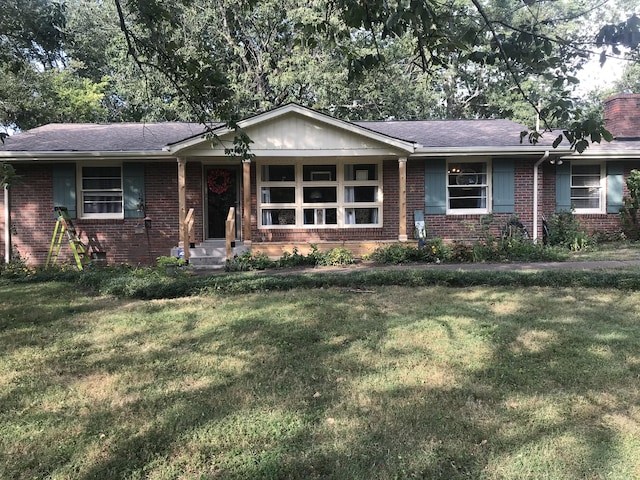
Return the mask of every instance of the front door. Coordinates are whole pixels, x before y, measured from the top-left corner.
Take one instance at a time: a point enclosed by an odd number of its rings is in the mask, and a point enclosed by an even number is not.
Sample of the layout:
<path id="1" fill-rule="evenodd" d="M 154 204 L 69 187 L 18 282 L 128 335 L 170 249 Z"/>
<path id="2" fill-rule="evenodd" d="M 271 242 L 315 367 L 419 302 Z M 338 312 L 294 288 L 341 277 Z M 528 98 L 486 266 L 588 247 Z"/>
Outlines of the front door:
<path id="1" fill-rule="evenodd" d="M 207 196 L 208 228 L 207 233 L 208 238 L 217 239 L 225 238 L 225 226 L 230 207 L 236 207 L 236 236 L 237 234 L 237 227 L 240 214 L 238 206 L 238 169 L 231 167 L 208 167 L 205 172 L 205 176 Z"/>

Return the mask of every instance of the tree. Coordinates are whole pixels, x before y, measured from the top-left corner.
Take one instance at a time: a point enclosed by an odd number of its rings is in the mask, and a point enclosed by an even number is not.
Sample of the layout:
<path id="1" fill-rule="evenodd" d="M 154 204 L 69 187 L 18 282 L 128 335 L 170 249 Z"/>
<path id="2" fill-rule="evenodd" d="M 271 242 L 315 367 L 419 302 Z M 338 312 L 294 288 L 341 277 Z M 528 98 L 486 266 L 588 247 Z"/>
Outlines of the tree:
<path id="1" fill-rule="evenodd" d="M 572 86 L 578 82 L 574 74 L 588 55 L 578 31 L 563 27 L 588 12 L 579 2 L 565 11 L 547 8 L 554 2 L 512 2 L 505 0 L 490 8 L 476 0 L 443 4 L 430 0 L 413 0 L 409 2 L 391 2 L 340 0 L 330 3 L 304 4 L 305 15 L 296 17 L 288 13 L 299 11 L 290 4 L 277 8 L 278 3 L 241 1 L 230 8 L 224 1 L 216 4 L 217 12 L 202 10 L 209 23 L 218 20 L 223 42 L 216 35 L 179 20 L 191 17 L 198 2 L 174 2 L 170 4 L 156 0 L 115 0 L 129 52 L 141 68 L 150 68 L 165 75 L 176 89 L 203 118 L 211 113 L 230 116 L 239 101 L 236 88 L 242 75 L 253 83 L 252 96 L 241 97 L 259 108 L 275 101 L 278 87 L 285 86 L 283 81 L 273 82 L 269 72 L 279 68 L 278 55 L 292 48 L 306 48 L 305 54 L 314 53 L 313 46 L 321 44 L 323 49 L 349 68 L 349 80 L 386 64 L 390 44 L 409 38 L 413 49 L 406 65 L 417 66 L 424 75 L 450 71 L 447 105 L 453 106 L 452 96 L 464 90 L 460 79 L 465 75 L 485 78 L 487 85 L 497 78 L 495 85 L 506 82 L 540 115 L 547 126 L 561 124 L 570 126 L 556 141 L 568 140 L 578 151 L 586 148 L 588 142 L 611 138 L 600 121 L 578 119 L 579 110 L 571 97 Z M 625 42 L 633 47 L 633 35 L 638 27 L 632 21 L 609 32 L 601 30 L 594 45 L 616 45 Z M 551 102 L 539 108 L 534 93 L 526 88 L 541 78 L 556 92 Z M 480 89 L 467 88 L 467 99 L 481 98 Z M 231 68 L 224 72 L 219 66 L 223 63 Z M 533 132 L 530 138 L 535 142 L 539 133 Z"/>

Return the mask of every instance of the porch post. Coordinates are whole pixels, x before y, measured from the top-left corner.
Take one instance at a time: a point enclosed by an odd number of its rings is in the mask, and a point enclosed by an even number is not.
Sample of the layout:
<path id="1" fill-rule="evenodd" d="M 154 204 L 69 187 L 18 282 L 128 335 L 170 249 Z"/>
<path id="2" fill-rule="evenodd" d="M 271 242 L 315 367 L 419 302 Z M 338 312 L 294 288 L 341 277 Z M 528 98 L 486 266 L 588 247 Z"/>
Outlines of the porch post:
<path id="1" fill-rule="evenodd" d="M 399 165 L 399 197 L 398 201 L 399 211 L 399 217 L 398 240 L 404 242 L 408 240 L 407 231 L 407 209 L 406 198 L 407 194 L 406 189 L 406 169 L 407 157 L 401 157 L 398 159 Z"/>
<path id="2" fill-rule="evenodd" d="M 184 256 L 185 260 L 189 260 L 189 247 L 188 228 L 185 224 L 186 214 L 186 160 L 183 158 L 178 158 L 178 189 L 179 211 L 179 223 L 180 241 L 183 246 Z"/>
<path id="3" fill-rule="evenodd" d="M 251 159 L 242 159 L 243 171 L 243 242 L 244 246 L 250 247 L 252 243 L 251 234 L 251 181 L 250 177 Z"/>

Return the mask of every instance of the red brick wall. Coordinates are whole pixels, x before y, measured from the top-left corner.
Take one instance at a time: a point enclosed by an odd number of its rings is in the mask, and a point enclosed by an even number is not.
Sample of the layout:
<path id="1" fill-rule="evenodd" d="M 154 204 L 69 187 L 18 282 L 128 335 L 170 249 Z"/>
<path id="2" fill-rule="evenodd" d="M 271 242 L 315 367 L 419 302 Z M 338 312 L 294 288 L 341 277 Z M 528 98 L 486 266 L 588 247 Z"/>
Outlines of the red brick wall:
<path id="1" fill-rule="evenodd" d="M 614 233 L 621 230 L 619 214 L 615 213 L 609 214 L 582 214 L 576 215 L 577 217 L 587 230 L 591 234 L 598 232 Z M 542 169 L 542 189 L 541 193 L 542 199 L 542 212 L 548 220 L 555 212 L 555 166 L 546 163 Z M 636 161 L 625 162 L 623 174 L 625 181 L 623 181 L 623 196 L 628 196 L 628 191 L 626 184 L 626 179 L 629 175 L 632 169 L 640 169 L 640 162 Z M 542 236 L 542 223 L 540 220 L 539 235 Z"/>
<path id="2" fill-rule="evenodd" d="M 146 214 L 151 220 L 151 227 L 143 233 L 135 233 L 136 225 L 142 223 L 142 219 L 102 220 L 78 220 L 74 222 L 83 239 L 94 249 L 106 252 L 109 263 L 149 264 L 159 256 L 168 255 L 179 239 L 178 225 L 179 221 L 177 180 L 177 164 L 173 162 L 161 162 L 145 165 L 145 190 Z M 29 164 L 18 167 L 18 173 L 24 181 L 11 189 L 11 209 L 14 234 L 12 240 L 20 255 L 35 264 L 43 264 L 46 259 L 55 222 L 53 211 L 52 166 L 45 164 Z M 392 241 L 398 239 L 398 160 L 383 161 L 383 228 L 375 228 L 258 230 L 256 212 L 256 164 L 251 164 L 251 229 L 253 242 L 284 242 L 306 244 L 317 242 L 366 241 Z M 426 215 L 427 231 L 430 238 L 438 237 L 447 240 L 473 240 L 480 237 L 480 215 Z M 515 170 L 515 213 L 532 234 L 533 224 L 532 211 L 533 193 L 533 160 L 517 163 Z M 424 209 L 424 160 L 409 160 L 407 164 L 407 233 L 410 239 L 414 236 L 413 211 Z M 187 165 L 187 208 L 195 209 L 195 238 L 198 244 L 203 238 L 203 204 L 202 163 L 190 161 Z M 555 167 L 546 162 L 540 167 L 539 186 L 539 211 L 549 219 L 555 210 Z M 615 231 L 620 229 L 618 214 L 581 215 L 580 219 L 590 231 Z M 498 234 L 501 227 L 512 214 L 495 214 L 493 233 Z M 632 168 L 640 168 L 640 162 L 629 163 L 625 167 L 625 179 Z M 61 260 L 70 259 L 70 252 L 66 244 L 62 248 Z M 0 228 L 0 251 L 4 251 L 4 228 Z M 4 208 L 0 208 L 0 221 L 4 227 Z M 540 218 L 538 235 L 542 236 L 542 218 Z"/>
<path id="3" fill-rule="evenodd" d="M 178 231 L 179 216 L 177 190 L 177 165 L 173 162 L 146 164 L 145 173 L 145 197 L 146 214 L 151 220 L 150 228 L 142 233 L 135 233 L 136 226 L 144 223 L 142 218 L 105 220 L 91 219 L 75 219 L 74 224 L 82 239 L 92 250 L 106 252 L 108 263 L 152 264 L 158 256 L 169 255 L 171 247 L 177 245 L 179 236 Z M 53 210 L 52 165 L 29 164 L 21 166 L 17 169 L 24 181 L 11 189 L 11 214 L 14 231 L 12 242 L 21 256 L 33 264 L 45 264 L 55 224 Z M 188 165 L 187 175 L 191 183 L 186 196 L 195 206 L 199 216 L 200 233 L 202 224 L 200 200 L 200 164 Z M 60 252 L 59 262 L 71 260 L 71 254 L 65 241 Z"/>
<path id="4" fill-rule="evenodd" d="M 514 171 L 515 186 L 514 191 L 514 213 L 508 213 L 492 214 L 493 220 L 490 225 L 490 232 L 494 235 L 499 235 L 501 230 L 508 220 L 517 215 L 519 220 L 533 236 L 533 165 L 537 159 L 527 160 L 517 159 Z M 480 221 L 483 215 L 435 215 L 431 214 L 425 216 L 428 238 L 440 238 L 446 241 L 474 241 L 480 239 L 483 233 Z"/>
<path id="5" fill-rule="evenodd" d="M 605 100 L 605 124 L 607 129 L 615 136 L 619 138 L 629 138 L 640 137 L 640 94 L 625 93 L 613 96 Z"/>

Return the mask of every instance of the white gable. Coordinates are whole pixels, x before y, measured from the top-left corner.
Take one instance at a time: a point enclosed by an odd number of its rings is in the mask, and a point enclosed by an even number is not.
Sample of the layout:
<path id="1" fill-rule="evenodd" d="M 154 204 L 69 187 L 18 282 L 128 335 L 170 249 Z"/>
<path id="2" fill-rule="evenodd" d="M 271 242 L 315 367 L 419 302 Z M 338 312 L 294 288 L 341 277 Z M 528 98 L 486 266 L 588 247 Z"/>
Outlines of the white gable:
<path id="1" fill-rule="evenodd" d="M 393 156 L 404 155 L 413 150 L 413 144 L 377 133 L 347 122 L 340 121 L 296 105 L 289 105 L 244 121 L 238 124 L 252 141 L 251 152 L 257 156 L 294 156 L 298 157 L 345 156 L 369 156 L 374 155 Z M 214 145 L 212 141 L 204 139 L 192 139 L 174 146 L 171 151 L 182 156 L 216 156 L 224 154 L 224 148 L 233 146 L 234 132 L 227 129 L 221 130 L 218 135 L 223 144 Z"/>

